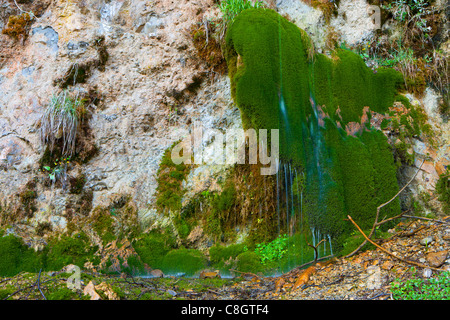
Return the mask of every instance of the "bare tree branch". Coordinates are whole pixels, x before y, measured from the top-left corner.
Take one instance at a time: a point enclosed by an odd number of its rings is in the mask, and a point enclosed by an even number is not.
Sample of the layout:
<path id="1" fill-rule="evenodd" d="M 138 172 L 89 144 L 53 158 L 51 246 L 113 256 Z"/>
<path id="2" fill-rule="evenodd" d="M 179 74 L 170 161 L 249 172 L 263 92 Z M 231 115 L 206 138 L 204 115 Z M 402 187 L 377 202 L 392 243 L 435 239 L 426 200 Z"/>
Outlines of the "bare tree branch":
<path id="1" fill-rule="evenodd" d="M 447 271 L 443 269 L 436 268 L 419 263 L 412 261 L 407 260 L 395 255 L 386 249 L 382 247 L 376 243 L 367 236 L 365 234 L 349 215 L 348 214 L 348 219 L 353 223 L 358 230 L 364 237 L 366 240 L 387 254 L 403 262 L 419 267 L 424 268 L 428 268 L 437 271 Z"/>
<path id="2" fill-rule="evenodd" d="M 370 233 L 368 237 L 370 239 L 373 235 L 376 229 L 376 227 L 380 225 L 378 222 L 379 217 L 381 208 L 385 207 L 387 205 L 397 198 L 398 195 L 405 190 L 408 185 L 414 180 L 418 173 L 421 169 L 425 159 L 423 159 L 421 164 L 416 172 L 410 180 L 399 190 L 395 196 L 385 203 L 384 203 L 377 207 L 377 211 L 376 215 L 375 220 Z M 358 252 L 367 242 L 367 240 L 365 240 L 361 245 L 352 252 L 343 258 L 347 258 L 352 256 Z M 402 214 L 398 216 L 396 217 L 401 217 L 402 215 Z M 387 223 L 387 220 L 383 220 L 386 221 Z"/>

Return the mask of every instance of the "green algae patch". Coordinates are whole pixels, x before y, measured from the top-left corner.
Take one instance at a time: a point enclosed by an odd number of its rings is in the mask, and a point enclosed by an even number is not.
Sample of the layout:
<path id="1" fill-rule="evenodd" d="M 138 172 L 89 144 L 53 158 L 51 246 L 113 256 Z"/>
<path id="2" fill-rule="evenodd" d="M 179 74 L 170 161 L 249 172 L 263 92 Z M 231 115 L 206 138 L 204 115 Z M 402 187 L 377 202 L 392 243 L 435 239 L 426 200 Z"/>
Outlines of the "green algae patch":
<path id="1" fill-rule="evenodd" d="M 237 270 L 243 272 L 259 273 L 264 271 L 266 269 L 262 263 L 258 254 L 252 251 L 245 251 L 237 256 Z"/>

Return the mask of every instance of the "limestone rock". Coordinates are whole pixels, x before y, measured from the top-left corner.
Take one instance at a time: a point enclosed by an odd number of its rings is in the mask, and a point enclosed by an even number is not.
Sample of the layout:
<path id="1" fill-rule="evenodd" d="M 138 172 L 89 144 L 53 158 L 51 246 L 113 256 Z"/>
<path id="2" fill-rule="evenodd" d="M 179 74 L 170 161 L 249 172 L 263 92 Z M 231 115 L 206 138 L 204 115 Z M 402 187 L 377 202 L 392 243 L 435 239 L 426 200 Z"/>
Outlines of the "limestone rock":
<path id="1" fill-rule="evenodd" d="M 90 300 L 101 300 L 101 299 L 100 295 L 96 292 L 94 283 L 91 280 L 85 287 L 83 290 L 83 294 L 86 295 L 90 296 Z"/>
<path id="2" fill-rule="evenodd" d="M 369 275 L 367 278 L 367 288 L 372 290 L 381 288 L 381 270 L 379 266 L 371 266 L 367 268 L 367 272 Z"/>
<path id="3" fill-rule="evenodd" d="M 339 2 L 338 15 L 337 17 L 331 19 L 330 24 L 335 30 L 341 34 L 341 39 L 350 45 L 353 45 L 359 42 L 368 41 L 373 35 L 379 26 L 374 23 L 374 19 L 369 14 L 370 4 L 365 0 L 345 0 Z"/>

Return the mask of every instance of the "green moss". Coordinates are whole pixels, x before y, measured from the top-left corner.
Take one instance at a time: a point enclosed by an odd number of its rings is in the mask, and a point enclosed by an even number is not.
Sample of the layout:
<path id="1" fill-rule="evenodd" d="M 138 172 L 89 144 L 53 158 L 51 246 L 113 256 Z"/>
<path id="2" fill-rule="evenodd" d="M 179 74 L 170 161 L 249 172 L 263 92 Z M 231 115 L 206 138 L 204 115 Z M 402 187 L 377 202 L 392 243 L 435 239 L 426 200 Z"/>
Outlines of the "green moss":
<path id="1" fill-rule="evenodd" d="M 287 107 L 287 118 L 293 121 L 288 126 L 296 130 L 288 135 L 284 130 L 280 130 L 280 152 L 284 155 L 288 154 L 287 138 L 302 142 L 301 121 L 306 118 L 307 107 L 309 99 L 308 70 L 306 50 L 307 46 L 303 43 L 301 31 L 294 25 L 271 10 L 263 9 L 248 9 L 239 14 L 227 33 L 226 40 L 227 49 L 226 54 L 232 86 L 232 96 L 242 112 L 242 119 L 244 128 L 285 129 L 288 125 L 282 121 L 279 105 L 282 99 Z M 299 161 L 303 154 L 301 149 L 293 144 L 291 153 Z M 283 47 L 279 48 L 280 42 Z"/>
<path id="2" fill-rule="evenodd" d="M 142 274 L 145 270 L 145 266 L 143 262 L 138 255 L 133 255 L 129 257 L 128 256 L 126 263 L 126 267 L 125 267 L 121 270 L 127 274 L 136 275 Z"/>
<path id="3" fill-rule="evenodd" d="M 4 300 L 5 299 L 16 291 L 17 291 L 14 287 L 10 286 L 6 287 L 8 288 L 0 289 L 0 300 Z"/>
<path id="4" fill-rule="evenodd" d="M 231 258 L 233 259 L 237 257 L 240 253 L 244 252 L 246 247 L 245 244 L 231 244 L 233 245 L 226 246 L 218 245 L 212 246 L 209 250 L 210 259 L 211 263 L 216 264 L 220 263 L 220 262 L 228 260 Z"/>
<path id="5" fill-rule="evenodd" d="M 376 207 L 390 200 L 399 190 L 396 174 L 396 168 L 392 154 L 392 150 L 383 133 L 379 131 L 372 131 L 370 132 L 364 131 L 361 137 L 361 141 L 363 141 L 368 151 L 374 170 L 375 198 Z M 379 213 L 383 216 L 394 216 L 401 210 L 399 198 L 397 198 L 388 205 L 383 207 Z M 389 225 L 385 225 L 385 227 L 389 227 Z M 374 215 L 371 214 L 369 217 Z"/>
<path id="6" fill-rule="evenodd" d="M 232 214 L 236 199 L 236 190 L 234 185 L 228 181 L 225 186 L 223 190 L 219 193 L 208 193 L 206 199 L 209 203 L 210 207 L 210 211 L 207 213 L 206 220 L 204 224 L 204 228 L 206 233 L 212 237 L 217 241 L 221 239 L 224 235 L 228 233 L 228 227 L 230 227 L 229 223 L 233 214 Z"/>
<path id="7" fill-rule="evenodd" d="M 354 231 L 349 235 L 345 235 L 345 236 L 342 241 L 343 244 L 342 249 L 339 253 L 341 255 L 346 255 L 352 252 L 357 248 L 363 243 L 365 239 L 358 231 Z M 371 250 L 376 249 L 374 248 L 376 247 L 369 243 L 366 243 L 362 248 L 363 251 L 367 250 Z M 365 230 L 366 235 L 370 234 L 370 230 Z"/>
<path id="8" fill-rule="evenodd" d="M 336 106 L 340 106 L 342 112 L 341 113 L 344 123 L 352 121 L 358 121 L 362 115 L 362 107 L 369 106 L 371 110 L 381 113 L 386 112 L 392 105 L 398 89 L 403 80 L 401 74 L 393 69 L 383 68 L 378 69 L 376 73 L 366 66 L 362 58 L 350 51 L 346 50 L 338 50 L 336 54 L 338 59 L 334 69 L 332 84 L 335 100 L 336 98 Z M 322 104 L 320 100 L 316 102 Z"/>
<path id="9" fill-rule="evenodd" d="M 303 264 L 314 260 L 314 250 L 307 244 L 313 242 L 311 238 L 305 239 L 304 234 L 298 233 L 288 238 L 287 248 L 286 249 L 287 251 L 280 260 L 272 264 L 272 268 L 277 268 L 282 272 L 287 272 L 298 266 Z M 325 254 L 322 244 L 318 249 L 319 256 L 324 256 Z M 327 250 L 326 255 L 330 254 L 329 245 L 327 242 Z"/>
<path id="10" fill-rule="evenodd" d="M 59 270 L 63 267 L 69 264 L 74 264 L 82 268 L 86 262 L 90 261 L 94 263 L 98 262 L 96 257 L 94 255 L 98 248 L 95 246 L 91 246 L 89 239 L 85 233 L 81 232 L 71 236 L 63 235 L 57 238 L 56 237 L 49 240 L 49 243 L 47 248 L 46 263 L 46 270 Z"/>
<path id="11" fill-rule="evenodd" d="M 160 269 L 162 266 L 162 262 L 165 256 L 172 248 L 175 244 L 175 240 L 171 236 L 154 231 L 144 234 L 137 241 L 133 243 L 133 247 L 139 256 L 142 262 L 146 264 L 153 269 Z"/>
<path id="12" fill-rule="evenodd" d="M 229 210 L 233 207 L 235 199 L 235 195 L 236 191 L 234 185 L 231 184 L 224 188 L 224 190 L 216 197 L 214 197 L 213 202 L 213 206 L 216 210 L 224 212 Z"/>
<path id="13" fill-rule="evenodd" d="M 12 235 L 8 235 L 0 238 L 0 276 L 4 277 L 13 276 L 21 271 L 34 272 L 38 272 L 43 266 L 42 255 L 36 252 L 25 245 L 21 239 Z"/>
<path id="14" fill-rule="evenodd" d="M 242 272 L 246 272 L 257 273 L 261 272 L 265 269 L 262 263 L 261 262 L 260 258 L 255 252 L 251 251 L 247 251 L 242 253 L 237 256 L 238 263 L 237 264 L 237 270 Z"/>
<path id="15" fill-rule="evenodd" d="M 203 254 L 198 250 L 181 248 L 172 250 L 163 258 L 161 265 L 161 269 L 165 274 L 177 273 L 181 272 L 187 275 L 185 276 L 191 276 L 198 272 L 206 267 L 206 260 Z"/>
<path id="16" fill-rule="evenodd" d="M 364 107 L 369 106 L 373 111 L 386 112 L 391 105 L 402 82 L 402 75 L 393 69 L 379 68 L 376 73 L 366 66 L 362 58 L 348 50 L 340 49 L 335 52 L 333 60 L 321 54 L 315 54 L 311 61 L 309 50 L 309 40 L 305 33 L 272 10 L 264 9 L 244 10 L 236 19 L 227 34 L 226 42 L 227 48 L 225 55 L 227 59 L 232 87 L 232 95 L 243 114 L 242 119 L 245 128 L 281 129 L 280 135 L 281 155 L 302 164 L 304 153 L 300 144 L 292 142 L 308 140 L 305 130 L 306 120 L 313 112 L 309 98 L 314 98 L 318 105 L 324 106 L 330 115 L 335 118 L 335 112 L 339 106 L 344 125 L 350 121 L 359 121 Z"/>
<path id="17" fill-rule="evenodd" d="M 59 288 L 56 290 L 51 292 L 51 293 L 46 296 L 48 300 L 76 300 L 78 297 L 78 295 L 73 291 L 72 290 L 65 287 L 61 287 L 63 288 Z"/>
<path id="18" fill-rule="evenodd" d="M 183 239 L 187 238 L 191 231 L 193 226 L 185 219 L 183 219 L 182 214 L 176 214 L 175 218 L 173 219 L 174 225 L 177 231 L 180 238 Z"/>
<path id="19" fill-rule="evenodd" d="M 449 213 L 450 209 L 450 177 L 449 179 L 450 174 L 448 171 L 447 173 L 441 174 L 437 183 L 436 184 L 436 191 L 439 195 L 439 201 L 441 201 L 443 205 L 444 210 Z"/>
<path id="20" fill-rule="evenodd" d="M 428 122 L 428 117 L 425 111 L 421 107 L 420 105 L 412 104 L 406 96 L 400 94 L 395 97 L 395 101 L 400 103 L 407 109 L 402 114 L 395 114 L 395 112 L 391 112 L 391 116 L 393 116 L 392 123 L 392 129 L 398 132 L 400 139 L 405 140 L 405 138 L 419 137 L 424 140 L 425 140 L 433 146 L 436 147 L 435 135 L 430 124 Z"/>
<path id="21" fill-rule="evenodd" d="M 189 171 L 189 167 L 183 163 L 176 165 L 171 158 L 171 152 L 173 148 L 178 142 L 175 142 L 172 146 L 167 149 L 162 157 L 159 169 L 157 173 L 157 180 L 158 184 L 156 196 L 156 204 L 158 208 L 167 213 L 169 210 L 174 211 L 178 211 L 182 208 L 181 202 L 184 191 L 182 187 L 182 183 Z"/>
<path id="22" fill-rule="evenodd" d="M 92 225 L 93 230 L 99 235 L 102 240 L 103 244 L 104 245 L 113 240 L 117 239 L 114 230 L 114 220 L 109 209 L 98 207 L 94 209 L 91 217 Z"/>
<path id="23" fill-rule="evenodd" d="M 392 69 L 382 68 L 374 71 L 367 67 L 361 57 L 347 49 L 337 49 L 331 58 L 313 52 L 307 34 L 272 10 L 250 9 L 239 14 L 227 33 L 225 54 L 228 64 L 233 98 L 241 110 L 243 126 L 247 128 L 280 129 L 280 155 L 282 160 L 297 168 L 305 174 L 304 211 L 308 224 L 323 235 L 329 235 L 338 240 L 351 232 L 354 226 L 344 221 L 349 214 L 363 227 L 372 226 L 377 206 L 394 196 L 398 189 L 394 160 L 386 138 L 367 123 L 360 134 L 350 135 L 340 128 L 351 122 L 360 122 L 365 106 L 378 113 L 386 113 L 392 105 L 403 83 L 402 74 Z M 395 201 L 384 209 L 383 215 L 399 214 L 399 201 Z"/>

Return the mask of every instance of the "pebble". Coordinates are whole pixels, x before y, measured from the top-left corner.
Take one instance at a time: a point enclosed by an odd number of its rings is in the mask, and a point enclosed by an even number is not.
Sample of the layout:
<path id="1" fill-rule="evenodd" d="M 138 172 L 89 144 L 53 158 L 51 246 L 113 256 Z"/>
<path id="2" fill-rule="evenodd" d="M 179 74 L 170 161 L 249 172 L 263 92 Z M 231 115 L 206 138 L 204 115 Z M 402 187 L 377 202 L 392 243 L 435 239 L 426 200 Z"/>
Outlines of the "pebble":
<path id="1" fill-rule="evenodd" d="M 153 277 L 158 278 L 162 278 L 164 277 L 164 273 L 160 270 L 159 269 L 155 269 L 150 272 Z"/>
<path id="2" fill-rule="evenodd" d="M 429 236 L 426 237 L 421 240 L 420 239 L 420 244 L 425 246 L 428 245 L 433 242 L 433 237 Z"/>
<path id="3" fill-rule="evenodd" d="M 428 268 L 425 268 L 423 271 L 423 277 L 426 278 L 427 278 L 431 277 L 432 273 L 432 270 Z"/>
<path id="4" fill-rule="evenodd" d="M 174 290 L 168 289 L 167 292 L 168 293 L 173 296 L 176 296 L 177 294 Z"/>

